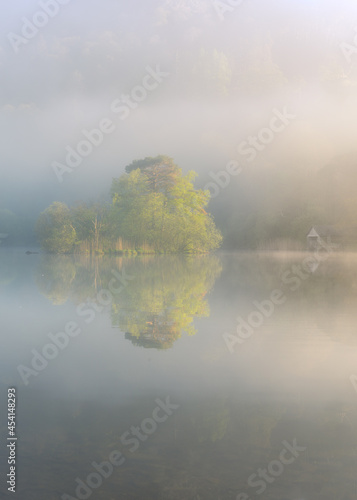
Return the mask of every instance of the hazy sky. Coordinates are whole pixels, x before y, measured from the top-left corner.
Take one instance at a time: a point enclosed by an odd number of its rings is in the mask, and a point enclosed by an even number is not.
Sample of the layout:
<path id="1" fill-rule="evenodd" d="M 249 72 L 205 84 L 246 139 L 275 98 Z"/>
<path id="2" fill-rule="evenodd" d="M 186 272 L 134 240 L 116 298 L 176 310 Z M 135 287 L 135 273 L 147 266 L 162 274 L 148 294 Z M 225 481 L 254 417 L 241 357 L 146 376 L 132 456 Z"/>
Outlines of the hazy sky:
<path id="1" fill-rule="evenodd" d="M 0 26 L 1 109 L 0 128 L 1 159 L 0 208 L 8 207 L 19 212 L 39 212 L 55 199 L 71 203 L 77 199 L 89 199 L 107 193 L 113 176 L 119 176 L 133 159 L 161 154 L 171 155 L 183 170 L 195 169 L 200 173 L 199 182 L 202 186 L 211 179 L 208 172 L 222 170 L 230 159 L 244 159 L 238 151 L 239 144 L 269 125 L 275 110 L 286 110 L 296 118 L 259 153 L 255 161 L 259 163 L 286 162 L 288 168 L 319 168 L 335 156 L 355 149 L 357 90 L 357 4 L 351 0 L 243 0 L 240 5 L 234 0 L 213 1 L 209 0 L 82 0 L 17 0 L 3 5 Z M 97 129 L 100 123 L 107 126 L 101 143 L 71 172 L 64 173 L 60 184 L 53 168 L 54 161 L 66 166 L 67 146 L 75 149 L 85 138 L 83 132 Z M 130 96 L 130 104 L 123 104 L 122 94 Z"/>

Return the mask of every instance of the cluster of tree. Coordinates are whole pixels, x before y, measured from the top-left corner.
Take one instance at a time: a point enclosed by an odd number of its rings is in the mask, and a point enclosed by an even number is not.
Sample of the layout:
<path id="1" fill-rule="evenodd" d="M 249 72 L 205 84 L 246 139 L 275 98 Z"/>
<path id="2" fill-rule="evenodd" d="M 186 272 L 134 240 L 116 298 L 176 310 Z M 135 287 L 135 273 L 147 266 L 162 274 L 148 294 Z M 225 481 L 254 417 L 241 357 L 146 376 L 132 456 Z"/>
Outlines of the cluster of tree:
<path id="1" fill-rule="evenodd" d="M 183 176 L 181 170 L 167 155 L 135 161 L 126 167 L 126 173 L 113 180 L 111 190 L 111 203 L 105 204 L 94 203 L 90 205 L 83 203 L 71 208 L 60 202 L 55 202 L 40 215 L 35 228 L 41 245 L 46 251 L 54 253 L 70 253 L 76 250 L 80 252 L 100 252 L 185 253 L 204 253 L 218 248 L 223 238 L 216 227 L 212 218 L 204 209 L 209 200 L 209 192 L 194 188 L 193 183 L 196 173 L 192 171 Z"/>

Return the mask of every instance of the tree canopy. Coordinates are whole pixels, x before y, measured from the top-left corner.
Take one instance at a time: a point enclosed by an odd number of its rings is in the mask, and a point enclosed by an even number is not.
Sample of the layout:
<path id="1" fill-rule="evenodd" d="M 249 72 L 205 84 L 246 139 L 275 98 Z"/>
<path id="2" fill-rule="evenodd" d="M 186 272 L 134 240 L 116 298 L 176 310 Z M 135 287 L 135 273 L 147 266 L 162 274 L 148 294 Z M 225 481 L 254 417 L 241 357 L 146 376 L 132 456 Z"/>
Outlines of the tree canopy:
<path id="1" fill-rule="evenodd" d="M 205 210 L 207 204 L 209 200 L 209 192 L 194 189 L 193 182 L 197 174 L 191 170 L 187 175 L 183 176 L 181 170 L 173 162 L 171 158 L 159 156 L 134 162 L 125 168 L 127 173 L 118 179 L 113 179 L 112 190 L 114 219 L 116 224 L 115 230 L 125 238 L 140 245 L 145 242 L 154 247 L 155 251 L 172 252 L 205 252 L 218 248 L 221 242 L 221 236 L 214 224 L 213 220 Z"/>
<path id="2" fill-rule="evenodd" d="M 185 175 L 169 156 L 156 156 L 134 161 L 125 167 L 125 173 L 112 181 L 111 192 L 111 203 L 107 205 L 97 203 L 89 205 L 81 203 L 70 209 L 63 203 L 55 202 L 40 215 L 36 228 L 41 245 L 47 251 L 57 253 L 69 253 L 76 250 L 80 252 L 121 252 L 125 251 L 150 253 L 205 253 L 216 249 L 221 245 L 222 237 L 212 218 L 205 210 L 210 196 L 209 192 L 194 188 L 194 180 L 197 174 L 192 170 Z"/>
<path id="3" fill-rule="evenodd" d="M 42 213 L 41 213 L 36 224 L 36 231 L 42 247 L 47 251 L 57 253 L 67 253 L 71 251 L 76 240 L 76 231 L 72 223 L 72 218 L 70 210 L 65 203 L 55 202 Z"/>

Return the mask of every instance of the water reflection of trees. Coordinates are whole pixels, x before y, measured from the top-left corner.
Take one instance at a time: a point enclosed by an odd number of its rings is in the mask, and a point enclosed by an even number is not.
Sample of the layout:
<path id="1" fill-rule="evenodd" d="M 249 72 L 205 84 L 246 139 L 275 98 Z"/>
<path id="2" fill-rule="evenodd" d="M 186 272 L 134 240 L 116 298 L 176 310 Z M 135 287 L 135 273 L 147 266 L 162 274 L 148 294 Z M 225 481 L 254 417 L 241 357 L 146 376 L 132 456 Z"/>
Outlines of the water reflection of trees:
<path id="1" fill-rule="evenodd" d="M 70 257 L 62 256 L 46 255 L 43 258 L 36 274 L 36 283 L 41 293 L 45 296 L 55 305 L 60 305 L 65 303 L 69 298 L 73 282 L 76 276 L 76 267 L 74 262 Z"/>
<path id="2" fill-rule="evenodd" d="M 100 290 L 110 290 L 110 283 L 113 278 L 113 271 L 119 272 L 123 277 L 123 286 L 120 293 L 111 293 L 112 298 L 110 314 L 113 327 L 119 328 L 134 345 L 159 349 L 170 348 L 184 331 L 189 335 L 195 335 L 194 319 L 209 316 L 207 297 L 221 271 L 220 260 L 214 256 L 197 256 L 189 257 L 167 256 L 148 256 L 137 258 L 114 257 L 116 258 L 61 256 L 45 256 L 38 269 L 36 281 L 41 292 L 54 304 L 62 304 L 71 298 L 76 304 L 90 300 L 96 301 Z M 126 274 L 134 279 L 125 279 Z"/>
<path id="3" fill-rule="evenodd" d="M 136 277 L 128 285 L 123 294 L 118 297 L 113 304 L 112 311 L 112 324 L 126 332 L 126 337 L 136 345 L 147 347 L 166 348 L 171 347 L 175 340 L 181 336 L 181 332 L 185 331 L 188 335 L 194 335 L 196 330 L 193 324 L 194 317 L 209 317 L 209 306 L 205 297 L 213 285 L 220 272 L 220 265 L 218 259 L 211 257 L 185 259 L 171 258 L 154 259 L 150 262 L 139 262 L 131 272 Z"/>

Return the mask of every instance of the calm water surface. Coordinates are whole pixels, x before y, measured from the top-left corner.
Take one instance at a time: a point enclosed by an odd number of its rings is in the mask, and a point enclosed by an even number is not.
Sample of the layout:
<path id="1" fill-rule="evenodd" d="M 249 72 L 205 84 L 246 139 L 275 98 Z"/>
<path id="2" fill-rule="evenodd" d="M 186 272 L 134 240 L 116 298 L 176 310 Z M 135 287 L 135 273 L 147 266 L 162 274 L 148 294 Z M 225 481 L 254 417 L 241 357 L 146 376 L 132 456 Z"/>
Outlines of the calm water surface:
<path id="1" fill-rule="evenodd" d="M 186 258 L 161 256 L 126 258 L 25 255 L 24 250 L 0 250 L 1 344 L 0 384 L 2 445 L 0 449 L 1 471 L 0 498 L 7 493 L 6 407 L 7 387 L 17 388 L 17 498 L 24 500 L 47 500 L 67 498 L 174 500 L 251 500 L 357 500 L 357 255 L 331 255 L 319 263 L 313 259 L 301 266 L 307 254 L 225 255 Z M 246 338 L 238 337 L 237 326 L 244 324 L 250 331 L 242 330 Z M 115 457 L 120 464 L 102 465 Z M 279 298 L 274 305 L 270 297 Z"/>

